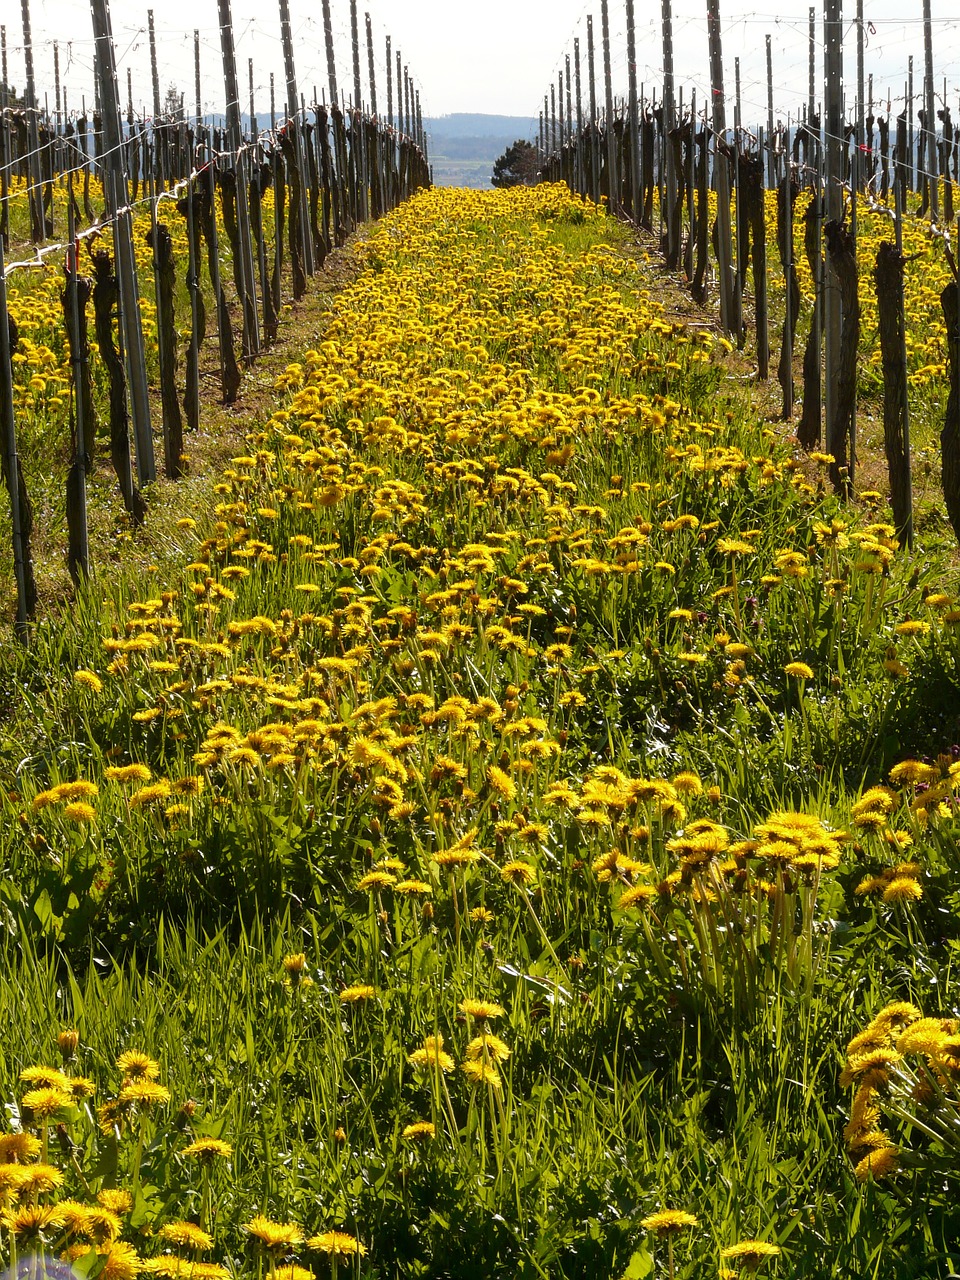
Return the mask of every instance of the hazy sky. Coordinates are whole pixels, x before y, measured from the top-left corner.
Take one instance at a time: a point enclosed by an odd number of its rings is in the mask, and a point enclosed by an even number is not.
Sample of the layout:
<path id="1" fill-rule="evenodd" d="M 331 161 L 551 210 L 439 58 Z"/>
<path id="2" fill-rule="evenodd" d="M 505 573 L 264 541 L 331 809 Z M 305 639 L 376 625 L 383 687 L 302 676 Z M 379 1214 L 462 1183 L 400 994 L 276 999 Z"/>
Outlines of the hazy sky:
<path id="1" fill-rule="evenodd" d="M 425 116 L 470 111 L 535 116 L 574 42 L 580 36 L 586 102 L 586 16 L 594 14 L 598 81 L 601 71 L 600 0 L 487 0 L 469 4 L 459 0 L 359 0 L 361 41 L 364 45 L 364 12 L 373 20 L 380 110 L 385 110 L 384 39 L 388 29 L 417 83 Z M 745 121 L 766 115 L 765 36 L 771 35 L 776 114 L 786 116 L 807 99 L 808 4 L 792 0 L 779 12 L 768 2 L 752 9 L 720 1 L 728 98 L 732 98 L 734 59 L 740 57 Z M 193 110 L 193 29 L 200 29 L 203 107 L 209 111 L 223 109 L 223 85 L 216 0 L 169 0 L 154 7 L 161 94 L 173 82 L 185 90 L 188 112 Z M 30 0 L 38 93 L 53 90 L 53 41 L 59 41 L 61 70 L 71 108 L 92 97 L 92 29 L 86 4 L 73 0 Z M 875 98 L 902 95 L 909 53 L 914 53 L 918 86 L 923 66 L 921 0 L 864 0 L 867 35 L 867 71 L 875 74 Z M 268 110 L 270 72 L 276 75 L 278 106 L 283 84 L 278 8 L 245 0 L 233 0 L 233 15 L 243 106 L 247 97 L 247 60 L 253 57 L 257 110 Z M 152 101 L 147 29 L 147 3 L 112 0 L 112 18 L 124 102 L 127 66 L 132 67 L 135 106 Z M 702 104 L 708 81 L 705 0 L 674 0 L 675 66 L 686 99 L 692 87 Z M 320 4 L 313 0 L 290 0 L 298 81 L 308 100 L 327 83 Z M 947 0 L 933 0 L 935 77 L 940 94 L 945 76 L 956 119 L 960 82 L 960 10 Z M 647 85 L 659 83 L 663 61 L 658 0 L 638 0 L 638 77 Z M 625 93 L 627 78 L 624 1 L 609 0 L 614 92 Z M 349 0 L 332 0 L 340 87 L 351 94 Z M 23 36 L 16 0 L 4 0 L 10 81 L 20 89 L 24 79 Z M 855 39 L 853 22 L 848 27 L 846 74 L 850 100 L 855 94 Z M 362 53 L 364 98 L 368 97 L 365 46 Z M 853 19 L 856 6 L 848 2 L 844 18 Z"/>

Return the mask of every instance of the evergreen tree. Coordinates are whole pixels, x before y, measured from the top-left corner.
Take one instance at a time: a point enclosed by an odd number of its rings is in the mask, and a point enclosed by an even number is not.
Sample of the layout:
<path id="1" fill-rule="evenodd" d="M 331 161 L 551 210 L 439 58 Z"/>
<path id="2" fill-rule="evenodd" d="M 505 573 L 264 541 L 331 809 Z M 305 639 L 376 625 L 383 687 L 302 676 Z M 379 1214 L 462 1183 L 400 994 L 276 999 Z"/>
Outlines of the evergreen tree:
<path id="1" fill-rule="evenodd" d="M 539 167 L 538 148 L 531 143 L 522 139 L 516 141 L 495 161 L 491 181 L 493 186 L 498 188 L 520 185 L 536 186 L 539 176 Z"/>

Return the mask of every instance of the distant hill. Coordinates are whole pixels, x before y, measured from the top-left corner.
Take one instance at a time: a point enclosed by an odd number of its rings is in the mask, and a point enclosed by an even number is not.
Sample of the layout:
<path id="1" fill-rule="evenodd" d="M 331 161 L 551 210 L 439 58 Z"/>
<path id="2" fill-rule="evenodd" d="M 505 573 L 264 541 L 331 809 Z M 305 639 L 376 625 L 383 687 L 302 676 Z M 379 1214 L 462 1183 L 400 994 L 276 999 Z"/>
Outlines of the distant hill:
<path id="1" fill-rule="evenodd" d="M 445 116 L 425 118 L 423 124 L 428 137 L 428 150 L 435 184 L 489 188 L 493 162 L 513 143 L 519 139 L 535 140 L 540 123 L 535 118 L 469 113 L 453 113 Z"/>

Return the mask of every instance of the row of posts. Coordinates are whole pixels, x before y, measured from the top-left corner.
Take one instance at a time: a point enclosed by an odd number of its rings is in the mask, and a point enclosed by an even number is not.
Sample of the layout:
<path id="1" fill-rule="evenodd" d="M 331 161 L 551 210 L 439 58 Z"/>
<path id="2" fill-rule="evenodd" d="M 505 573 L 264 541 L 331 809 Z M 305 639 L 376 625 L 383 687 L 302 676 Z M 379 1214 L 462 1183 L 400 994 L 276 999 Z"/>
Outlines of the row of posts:
<path id="1" fill-rule="evenodd" d="M 155 117 L 150 128 L 124 131 L 108 0 L 92 0 L 97 77 L 95 146 L 87 151 L 85 127 L 75 129 L 70 146 L 45 153 L 67 158 L 63 168 L 27 171 L 32 230 L 49 239 L 55 181 L 67 186 L 65 241 L 50 248 L 64 253 L 63 320 L 71 355 L 73 460 L 67 482 L 68 564 L 76 582 L 90 572 L 85 481 L 94 464 L 98 434 L 89 353 L 87 309 L 92 300 L 96 337 L 108 380 L 110 457 L 132 522 L 143 523 L 147 507 L 141 490 L 158 476 L 133 236 L 133 204 L 139 200 L 150 207 L 159 355 L 159 388 L 165 473 L 173 480 L 181 474 L 184 427 L 200 426 L 200 350 L 208 327 L 201 281 L 204 257 L 215 309 L 221 390 L 225 404 L 238 398 L 242 367 L 277 337 L 285 267 L 288 262 L 294 299 L 304 296 L 308 280 L 360 222 L 380 216 L 430 182 L 418 97 L 398 53 L 395 82 L 388 38 L 387 118 L 378 117 L 370 18 L 367 22 L 370 109 L 341 105 L 334 60 L 329 0 L 323 0 L 330 101 L 307 106 L 297 87 L 287 0 L 279 0 L 287 101 L 281 122 L 277 122 L 271 84 L 271 131 L 259 134 L 251 91 L 249 135 L 243 133 L 229 0 L 218 0 L 227 109 L 223 130 L 205 126 L 198 110 L 196 123 Z M 3 472 L 11 494 L 20 635 L 37 604 L 30 546 L 32 513 L 17 453 L 12 360 L 18 337 L 7 309 L 6 278 L 10 271 L 36 266 L 39 259 L 3 265 L 10 201 L 25 194 L 8 181 L 20 164 L 32 165 L 44 152 L 29 145 L 38 113 L 25 111 L 26 154 L 10 147 L 9 107 L 3 115 L 4 234 L 0 237 L 0 335 L 0 426 Z M 188 260 L 182 266 L 191 306 L 184 386 L 178 385 L 179 343 L 174 304 L 177 270 L 169 227 L 159 215 L 163 203 L 173 203 L 187 224 Z M 235 350 L 233 325 L 221 271 L 216 195 L 231 252 L 233 278 L 241 316 L 240 361 Z M 92 278 L 82 273 L 81 251 L 91 230 L 100 246 L 106 229 L 112 230 L 112 249 L 91 248 Z M 350 0 L 354 42 L 354 103 L 362 102 L 356 0 Z M 268 245 L 262 216 L 263 194 L 274 190 L 274 241 Z"/>
<path id="2" fill-rule="evenodd" d="M 647 231 L 654 231 L 655 193 L 659 210 L 659 238 L 668 269 L 681 270 L 695 299 L 706 301 L 708 278 L 715 278 L 722 330 L 743 346 L 747 335 L 743 304 L 748 268 L 752 269 L 757 370 L 766 379 L 770 364 L 764 188 L 777 190 L 777 243 L 785 281 L 786 302 L 778 376 L 783 392 L 783 418 L 792 418 L 795 403 L 794 346 L 801 300 L 794 259 L 793 203 L 804 186 L 814 193 L 806 209 L 803 243 L 816 290 L 803 362 L 803 403 L 796 437 L 807 450 L 824 446 L 834 458 L 830 473 L 837 491 L 852 495 L 856 462 L 856 378 L 860 320 L 856 239 L 858 211 L 865 204 L 890 210 L 894 237 L 883 245 L 875 269 L 885 387 L 884 420 L 895 522 L 902 542 L 913 542 L 903 283 L 902 223 L 909 192 L 919 193 L 919 211 L 936 229 L 954 222 L 954 188 L 960 180 L 960 146 L 944 91 L 941 110 L 936 109 L 929 0 L 924 0 L 924 74 L 921 94 L 916 98 L 912 57 L 903 89 L 904 108 L 894 123 L 888 99 L 886 118 L 875 113 L 872 77 L 864 77 L 864 0 L 856 0 L 857 97 L 852 122 L 845 112 L 843 78 L 843 21 L 840 0 L 822 0 L 823 107 L 817 101 L 815 69 L 818 30 L 816 9 L 809 9 L 809 94 L 797 123 L 774 121 L 771 41 L 766 37 L 767 115 L 765 126 L 744 127 L 741 108 L 739 58 L 735 60 L 734 128 L 728 129 L 718 0 L 706 0 L 711 99 L 707 111 L 675 85 L 671 0 L 662 0 L 663 82 L 659 101 L 638 85 L 634 1 L 625 0 L 628 81 L 626 98 L 615 100 L 612 89 L 609 0 L 601 0 L 600 27 L 604 101 L 598 102 L 594 18 L 586 17 L 586 87 L 579 38 L 544 100 L 539 125 L 540 174 L 544 180 L 558 180 Z M 960 356 L 954 301 L 944 296 L 951 375 L 950 420 L 956 418 L 957 462 L 944 455 L 944 487 L 948 511 L 960 538 L 960 392 L 955 385 Z M 709 192 L 716 193 L 716 214 L 708 213 Z"/>

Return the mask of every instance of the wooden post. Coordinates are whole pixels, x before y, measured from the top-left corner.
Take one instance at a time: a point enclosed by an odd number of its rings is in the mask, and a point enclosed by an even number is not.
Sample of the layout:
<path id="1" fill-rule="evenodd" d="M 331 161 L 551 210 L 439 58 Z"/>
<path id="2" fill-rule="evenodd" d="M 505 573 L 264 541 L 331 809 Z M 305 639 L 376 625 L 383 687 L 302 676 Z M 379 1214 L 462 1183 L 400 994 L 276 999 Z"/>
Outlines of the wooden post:
<path id="1" fill-rule="evenodd" d="M 805 137 L 804 154 L 804 162 L 808 169 L 812 167 L 816 154 L 812 133 L 816 111 L 816 8 L 810 5 L 808 19 L 808 76 L 807 133 Z"/>
<path id="2" fill-rule="evenodd" d="M 550 123 L 551 153 L 555 156 L 558 151 L 557 118 L 556 107 L 556 86 L 551 83 L 550 90 Z"/>
<path id="3" fill-rule="evenodd" d="M 577 188 L 580 195 L 585 198 L 587 192 L 587 188 L 584 143 L 580 39 L 575 37 L 574 44 L 574 68 L 575 78 L 576 124 Z"/>
<path id="4" fill-rule="evenodd" d="M 777 185 L 775 168 L 774 125 L 772 54 L 772 40 L 770 35 L 766 33 L 765 40 L 767 87 L 767 162 L 766 166 L 767 176 L 767 185 L 769 189 L 774 189 Z"/>
<path id="5" fill-rule="evenodd" d="M 330 5 L 330 0 L 322 0 L 322 9 L 328 77 L 328 83 L 331 108 L 337 108 L 339 101 L 339 95 L 337 80 Z"/>
<path id="6" fill-rule="evenodd" d="M 394 125 L 393 104 L 393 81 L 392 58 L 392 37 L 388 34 L 385 41 L 385 57 L 387 88 L 387 116 L 386 121 L 388 129 L 392 129 Z"/>
<path id="7" fill-rule="evenodd" d="M 640 161 L 640 144 L 639 111 L 637 85 L 636 42 L 634 0 L 626 0 L 626 21 L 628 76 L 628 90 L 627 149 L 629 172 L 629 187 L 632 216 L 635 222 L 641 222 Z"/>
<path id="8" fill-rule="evenodd" d="M 842 29 L 841 0 L 824 0 L 824 67 L 825 71 L 824 106 L 825 212 L 826 224 L 840 225 L 843 213 L 842 164 L 843 141 L 842 84 Z M 826 430 L 826 450 L 836 456 L 839 465 L 846 465 L 848 424 L 837 422 L 837 390 L 840 373 L 842 316 L 840 283 L 834 265 L 841 260 L 838 252 L 827 256 L 825 283 L 824 330 L 825 355 L 824 398 Z"/>
<path id="9" fill-rule="evenodd" d="M 680 220 L 675 209 L 677 180 L 674 163 L 674 151 L 669 139 L 677 126 L 672 18 L 672 0 L 662 0 L 661 9 L 663 65 L 663 134 L 666 144 L 664 153 L 667 200 L 666 220 L 667 240 L 667 261 L 672 270 L 677 268 L 680 252 Z"/>
<path id="10" fill-rule="evenodd" d="M 295 67 L 289 5 L 289 0 L 279 0 L 281 35 L 287 96 L 287 107 L 288 127 L 293 130 L 293 144 L 295 148 L 298 167 L 302 176 L 306 171 L 303 132 L 303 121 L 299 119 L 299 99 Z M 305 181 L 300 183 L 297 218 L 291 212 L 291 227 L 296 220 L 299 232 L 298 239 L 304 267 L 307 273 L 312 275 L 315 271 L 314 248 L 309 230 L 308 199 Z"/>
<path id="11" fill-rule="evenodd" d="M 885 449 L 888 467 L 894 523 L 899 541 L 909 547 L 913 544 L 912 488 L 905 348 L 906 343 L 903 288 L 905 263 L 902 252 L 890 241 L 882 241 L 878 249 L 874 274 L 878 309 L 878 326 L 881 348 L 884 388 L 883 408 Z"/>
<path id="12" fill-rule="evenodd" d="M 6 26 L 0 24 L 0 242 L 7 244 L 9 237 L 9 202 L 8 198 L 9 176 L 13 162 L 13 150 L 8 118 L 8 72 Z"/>
<path id="13" fill-rule="evenodd" d="M 220 31 L 224 76 L 228 146 L 234 158 L 233 174 L 235 178 L 237 214 L 237 236 L 232 246 L 236 258 L 234 269 L 243 315 L 242 347 L 244 358 L 250 362 L 260 349 L 259 324 L 247 197 L 247 167 L 240 117 L 240 98 L 234 44 L 231 8 L 231 0 L 218 0 Z"/>
<path id="14" fill-rule="evenodd" d="M 105 192 L 114 229 L 114 241 L 120 301 L 120 318 L 127 364 L 131 413 L 136 451 L 137 476 L 141 485 L 152 483 L 156 477 L 144 344 L 140 318 L 139 291 L 132 233 L 132 215 L 128 205 L 127 181 L 109 0 L 91 0 L 91 12 L 96 46 L 99 88 L 102 105 L 103 157 Z"/>
<path id="15" fill-rule="evenodd" d="M 3 242 L 0 238 L 0 420 L 3 437 L 2 468 L 10 499 L 14 568 L 17 585 L 17 612 L 15 634 L 25 644 L 28 638 L 27 620 L 35 612 L 36 592 L 30 546 L 30 534 L 32 527 L 32 512 L 27 495 L 17 451 L 13 393 L 12 348 L 16 342 L 16 330 L 7 308 Z"/>
<path id="16" fill-rule="evenodd" d="M 920 149 L 923 153 L 923 165 L 927 173 L 931 222 L 936 223 L 939 219 L 939 183 L 938 176 L 939 168 L 936 135 L 936 119 L 932 49 L 931 0 L 923 0 L 924 57 L 925 61 L 924 92 L 924 132 L 926 147 Z"/>
<path id="17" fill-rule="evenodd" d="M 70 195 L 68 202 L 68 246 L 65 258 L 65 288 L 62 297 L 65 325 L 69 347 L 74 399 L 74 460 L 81 460 L 84 475 L 89 474 L 93 467 L 96 420 L 94 411 L 92 378 L 90 370 L 86 310 L 92 292 L 92 280 L 81 276 L 79 270 L 79 242 L 76 237 L 76 207 L 72 197 L 72 173 L 67 178 Z M 81 503 L 85 511 L 85 489 Z"/>
<path id="18" fill-rule="evenodd" d="M 47 237 L 43 205 L 38 110 L 35 87 L 33 52 L 29 0 L 21 0 L 21 6 L 24 42 L 25 76 L 24 103 L 27 128 L 27 160 L 28 200 L 30 212 L 31 238 L 34 243 L 39 243 Z"/>
<path id="19" fill-rule="evenodd" d="M 601 0 L 601 15 L 605 92 L 605 129 L 607 176 L 608 212 L 612 214 L 619 214 L 620 207 L 616 141 L 615 137 L 609 26 L 608 0 Z"/>
<path id="20" fill-rule="evenodd" d="M 913 55 L 908 56 L 908 75 L 905 107 L 907 123 L 907 144 L 909 160 L 909 167 L 907 175 L 908 190 L 916 191 L 915 172 L 914 121 L 913 113 L 914 93 L 914 62 Z"/>
<path id="21" fill-rule="evenodd" d="M 365 13 L 365 22 L 368 62 L 368 76 L 370 91 L 370 103 L 372 116 L 379 122 L 376 84 L 375 63 L 372 24 L 370 13 Z"/>
<path id="22" fill-rule="evenodd" d="M 199 30 L 194 28 L 194 40 L 195 116 L 199 139 L 199 131 L 203 124 L 201 90 L 200 43 Z"/>
<path id="23" fill-rule="evenodd" d="M 715 151 L 717 206 L 717 253 L 720 288 L 721 324 L 726 333 L 739 335 L 739 325 L 735 310 L 731 244 L 730 178 L 728 161 L 721 148 L 725 143 L 726 128 L 720 20 L 718 0 L 707 0 L 708 37 L 710 50 L 710 65 L 712 102 L 712 123 Z"/>
<path id="24" fill-rule="evenodd" d="M 590 191 L 592 200 L 598 205 L 600 199 L 600 176 L 597 99 L 596 89 L 595 54 L 593 22 L 593 16 L 588 14 L 587 21 L 589 109 L 590 113 Z"/>
<path id="25" fill-rule="evenodd" d="M 353 109 L 351 113 L 351 121 L 352 149 L 355 156 L 355 167 L 357 191 L 357 212 L 359 221 L 366 221 L 369 217 L 366 146 L 362 121 L 363 110 L 357 0 L 350 0 L 351 41 L 353 80 Z"/>

